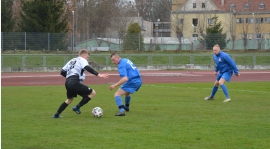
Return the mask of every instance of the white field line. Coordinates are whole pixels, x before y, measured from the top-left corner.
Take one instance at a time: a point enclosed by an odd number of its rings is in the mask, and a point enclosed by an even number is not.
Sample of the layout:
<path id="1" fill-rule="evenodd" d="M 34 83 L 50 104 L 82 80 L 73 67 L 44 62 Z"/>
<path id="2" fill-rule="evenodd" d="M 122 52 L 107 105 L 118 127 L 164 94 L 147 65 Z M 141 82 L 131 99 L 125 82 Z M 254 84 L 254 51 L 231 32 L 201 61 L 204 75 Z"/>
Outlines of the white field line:
<path id="1" fill-rule="evenodd" d="M 230 90 L 241 92 L 245 92 L 256 93 L 261 93 L 270 94 L 270 92 L 260 91 L 245 90 L 230 89 L 227 90 L 231 91 Z M 145 85 L 143 86 L 147 86 L 159 88 L 168 88 L 177 89 L 186 88 L 184 87 L 179 87 L 165 86 L 150 85 Z M 200 88 L 190 87 L 186 87 L 189 89 L 193 89 L 196 90 L 194 89 L 198 90 L 196 89 L 210 90 L 210 92 L 212 88 Z"/>

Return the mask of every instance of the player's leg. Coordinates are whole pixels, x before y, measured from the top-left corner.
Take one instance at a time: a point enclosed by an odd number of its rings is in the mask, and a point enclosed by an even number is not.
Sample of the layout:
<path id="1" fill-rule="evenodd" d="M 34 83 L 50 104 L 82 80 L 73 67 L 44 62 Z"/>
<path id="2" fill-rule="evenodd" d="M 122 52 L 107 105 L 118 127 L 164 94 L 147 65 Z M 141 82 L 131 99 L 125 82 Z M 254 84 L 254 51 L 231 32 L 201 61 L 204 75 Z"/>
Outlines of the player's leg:
<path id="1" fill-rule="evenodd" d="M 71 97 L 73 98 L 70 98 L 63 102 L 60 106 L 57 111 L 53 116 L 53 118 L 60 118 L 60 115 L 66 108 L 73 100 L 75 98 Z"/>
<path id="2" fill-rule="evenodd" d="M 114 116 L 125 116 L 124 110 L 125 112 L 124 108 L 124 105 L 122 104 L 122 100 L 121 96 L 126 94 L 126 92 L 120 88 L 119 88 L 115 94 L 114 95 L 116 104 L 119 109 L 119 113 L 118 113 Z"/>
<path id="3" fill-rule="evenodd" d="M 206 100 L 213 100 L 215 95 L 218 90 L 219 84 L 220 86 L 219 81 L 222 75 L 220 74 L 218 74 L 216 78 L 216 81 L 214 83 L 214 87 L 213 85 L 212 91 L 210 96 L 203 98 Z"/>
<path id="4" fill-rule="evenodd" d="M 125 111 L 129 111 L 129 108 L 131 97 L 130 93 L 126 93 L 125 96 L 125 106 L 124 107 Z"/>
<path id="5" fill-rule="evenodd" d="M 92 89 L 87 86 L 86 86 L 82 84 L 76 88 L 79 89 L 78 92 L 79 95 L 83 97 L 81 101 L 75 106 L 71 109 L 78 114 L 81 114 L 80 108 L 89 102 L 96 94 L 95 90 Z"/>
<path id="6" fill-rule="evenodd" d="M 132 83 L 126 83 L 120 88 L 126 92 L 125 95 L 125 105 L 124 107 L 125 111 L 129 111 L 130 109 L 129 110 L 131 98 L 131 94 L 135 93 L 134 92 L 139 90 L 142 84 L 142 82 L 140 78 L 139 79 L 133 80 L 132 79 Z"/>
<path id="7" fill-rule="evenodd" d="M 223 77 L 219 80 L 220 87 L 222 88 L 224 95 L 225 93 L 226 99 L 222 102 L 227 102 L 231 101 L 228 91 L 228 90 L 225 84 L 226 81 L 229 82 L 232 75 L 232 73 L 225 73 L 221 76 Z"/>
<path id="8" fill-rule="evenodd" d="M 55 114 L 54 113 L 53 118 L 60 118 L 60 115 L 73 100 L 75 96 L 76 98 L 77 94 L 71 89 L 70 88 L 68 84 L 69 84 L 69 81 L 66 81 L 65 85 L 66 89 L 66 92 L 67 100 L 62 103 Z"/>

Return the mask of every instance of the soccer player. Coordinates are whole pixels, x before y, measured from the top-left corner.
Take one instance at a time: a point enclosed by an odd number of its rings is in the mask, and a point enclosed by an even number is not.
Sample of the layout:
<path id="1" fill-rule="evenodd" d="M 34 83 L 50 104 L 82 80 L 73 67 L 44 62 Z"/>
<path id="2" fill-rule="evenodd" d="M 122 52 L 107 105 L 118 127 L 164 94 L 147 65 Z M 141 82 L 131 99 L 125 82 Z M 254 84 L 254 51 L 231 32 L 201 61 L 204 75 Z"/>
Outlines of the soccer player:
<path id="1" fill-rule="evenodd" d="M 87 86 L 83 84 L 82 84 L 85 78 L 85 70 L 95 75 L 96 76 L 103 78 L 109 78 L 108 74 L 101 74 L 97 72 L 89 66 L 88 61 L 89 55 L 87 49 L 83 49 L 79 51 L 79 56 L 76 58 L 71 59 L 62 69 L 61 71 L 61 75 L 65 77 L 66 79 L 65 85 L 66 89 L 67 100 L 62 103 L 57 111 L 53 116 L 53 118 L 58 118 L 62 117 L 60 115 L 73 100 L 77 95 L 81 95 L 82 99 L 76 106 L 71 109 L 78 114 L 81 114 L 80 108 L 89 102 L 95 95 L 96 94 L 95 90 L 94 90 Z"/>
<path id="2" fill-rule="evenodd" d="M 232 78 L 233 72 L 236 76 L 240 76 L 238 69 L 235 62 L 234 61 L 228 54 L 220 50 L 220 47 L 217 43 L 213 48 L 213 57 L 216 63 L 215 72 L 214 74 L 217 76 L 212 90 L 212 94 L 208 97 L 204 98 L 206 100 L 213 100 L 216 92 L 217 92 L 219 85 L 222 89 L 222 90 L 226 97 L 224 101 L 222 102 L 229 102 L 231 101 L 227 88 L 224 83 L 227 81 L 228 82 L 230 82 L 231 76 Z"/>
<path id="3" fill-rule="evenodd" d="M 112 62 L 113 63 L 118 65 L 118 71 L 121 78 L 118 82 L 110 86 L 110 90 L 112 90 L 118 86 L 122 85 L 121 86 L 116 92 L 114 95 L 116 104 L 119 109 L 119 112 L 114 115 L 116 116 L 125 116 L 125 112 L 123 111 L 129 111 L 130 102 L 131 98 L 131 94 L 132 94 L 136 91 L 138 91 L 142 84 L 142 81 L 141 76 L 139 71 L 133 63 L 133 62 L 126 58 L 121 58 L 118 53 L 112 53 L 110 58 Z M 125 107 L 122 103 L 122 96 L 125 95 Z"/>

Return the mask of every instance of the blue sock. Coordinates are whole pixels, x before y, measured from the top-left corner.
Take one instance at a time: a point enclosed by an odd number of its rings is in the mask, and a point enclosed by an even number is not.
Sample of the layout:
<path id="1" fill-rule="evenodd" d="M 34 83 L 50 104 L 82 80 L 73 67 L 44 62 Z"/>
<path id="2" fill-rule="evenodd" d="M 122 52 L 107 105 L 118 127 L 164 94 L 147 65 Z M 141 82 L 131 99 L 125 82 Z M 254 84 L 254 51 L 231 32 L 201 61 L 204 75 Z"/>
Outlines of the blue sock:
<path id="1" fill-rule="evenodd" d="M 131 96 L 125 96 L 125 106 L 129 107 L 130 104 Z"/>
<path id="2" fill-rule="evenodd" d="M 218 86 L 214 86 L 212 90 L 212 93 L 210 97 L 213 98 L 215 95 L 218 89 Z"/>
<path id="3" fill-rule="evenodd" d="M 122 105 L 122 100 L 121 96 L 116 96 L 115 99 L 116 104 L 118 107 Z M 124 112 L 124 108 L 120 108 L 120 112 Z"/>
<path id="4" fill-rule="evenodd" d="M 227 89 L 225 85 L 226 84 L 221 84 L 223 85 L 220 85 L 227 99 L 228 98 L 229 98 L 228 90 Z"/>

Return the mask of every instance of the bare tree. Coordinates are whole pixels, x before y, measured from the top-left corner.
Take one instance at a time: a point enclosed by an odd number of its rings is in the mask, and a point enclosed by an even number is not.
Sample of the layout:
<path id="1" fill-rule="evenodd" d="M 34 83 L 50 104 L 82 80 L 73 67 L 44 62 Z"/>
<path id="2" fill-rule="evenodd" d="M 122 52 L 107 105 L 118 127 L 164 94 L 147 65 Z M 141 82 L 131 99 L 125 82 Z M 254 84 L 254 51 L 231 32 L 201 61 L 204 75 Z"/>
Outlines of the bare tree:
<path id="1" fill-rule="evenodd" d="M 182 42 L 184 29 L 188 29 L 187 28 L 188 25 L 185 25 L 186 12 L 185 9 L 187 7 L 183 6 L 182 5 L 182 10 L 179 10 L 173 13 L 172 12 L 171 19 L 171 32 L 178 38 L 179 44 L 177 50 L 177 52 L 182 49 Z M 172 21 L 173 20 L 175 21 Z"/>
<path id="2" fill-rule="evenodd" d="M 120 0 L 117 5 L 118 9 L 116 10 L 111 10 L 112 17 L 111 24 L 110 28 L 107 30 L 107 34 L 115 38 L 118 38 L 119 46 L 121 45 L 123 39 L 127 29 L 130 23 L 134 22 L 137 14 L 138 13 L 134 5 L 134 4 L 131 3 L 131 1 L 127 2 L 127 1 Z M 118 48 L 121 49 L 121 47 Z"/>
<path id="3" fill-rule="evenodd" d="M 264 18 L 258 17 L 256 19 L 255 17 L 254 24 L 255 22 L 254 28 L 255 26 L 254 30 L 255 34 L 255 38 L 257 41 L 257 46 L 258 44 L 257 49 L 257 50 L 261 50 L 262 48 L 263 37 L 264 38 L 262 31 L 263 33 L 263 28 L 262 24 L 264 20 Z"/>
<path id="4" fill-rule="evenodd" d="M 236 23 L 238 23 L 241 28 L 242 28 L 242 32 L 241 36 L 243 40 L 244 51 L 248 50 L 247 49 L 248 42 L 249 36 L 248 36 L 249 34 L 248 33 L 250 29 L 249 28 L 249 24 L 245 23 L 244 22 L 245 15 L 241 15 L 241 18 L 237 18 Z"/>

